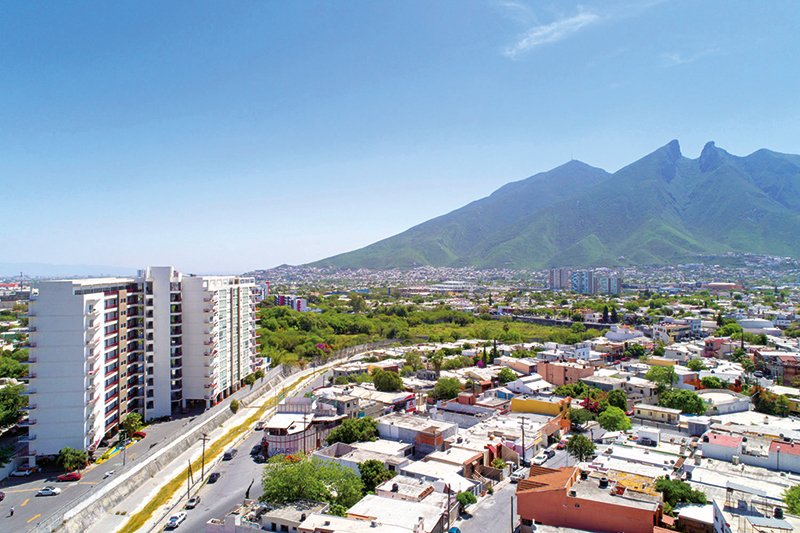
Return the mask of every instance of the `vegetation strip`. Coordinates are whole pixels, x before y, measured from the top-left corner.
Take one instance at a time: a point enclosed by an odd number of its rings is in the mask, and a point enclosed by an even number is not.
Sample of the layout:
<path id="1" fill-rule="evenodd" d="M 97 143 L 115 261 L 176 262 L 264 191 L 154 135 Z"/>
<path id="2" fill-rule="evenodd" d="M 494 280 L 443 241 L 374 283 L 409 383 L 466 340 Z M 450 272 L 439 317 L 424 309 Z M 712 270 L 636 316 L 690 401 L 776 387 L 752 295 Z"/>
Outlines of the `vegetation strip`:
<path id="1" fill-rule="evenodd" d="M 153 515 L 157 509 L 169 501 L 174 494 L 185 484 L 189 471 L 188 467 L 160 489 L 154 498 L 150 500 L 144 508 L 130 518 L 120 531 L 120 533 L 133 533 L 139 530 Z M 269 409 L 275 406 L 279 398 L 295 389 L 298 385 L 307 379 L 326 370 L 322 369 L 298 380 L 288 387 L 282 388 L 279 394 L 271 397 L 252 415 L 241 424 L 231 430 L 207 448 L 206 456 L 212 459 L 221 452 L 237 437 L 243 433 Z M 202 458 L 198 458 L 190 465 L 194 473 L 200 471 Z"/>

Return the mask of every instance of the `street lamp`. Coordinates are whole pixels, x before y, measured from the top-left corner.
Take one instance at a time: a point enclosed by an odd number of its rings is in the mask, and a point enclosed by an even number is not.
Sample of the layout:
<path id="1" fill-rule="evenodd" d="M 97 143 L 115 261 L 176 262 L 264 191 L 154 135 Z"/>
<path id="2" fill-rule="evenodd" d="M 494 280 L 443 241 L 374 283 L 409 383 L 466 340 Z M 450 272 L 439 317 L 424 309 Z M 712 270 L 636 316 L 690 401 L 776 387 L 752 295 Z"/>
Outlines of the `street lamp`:
<path id="1" fill-rule="evenodd" d="M 208 437 L 206 433 L 202 433 L 202 437 L 201 438 L 203 444 L 202 451 L 201 481 L 204 477 L 204 473 L 205 459 L 204 460 L 205 448 L 206 440 L 208 440 Z"/>

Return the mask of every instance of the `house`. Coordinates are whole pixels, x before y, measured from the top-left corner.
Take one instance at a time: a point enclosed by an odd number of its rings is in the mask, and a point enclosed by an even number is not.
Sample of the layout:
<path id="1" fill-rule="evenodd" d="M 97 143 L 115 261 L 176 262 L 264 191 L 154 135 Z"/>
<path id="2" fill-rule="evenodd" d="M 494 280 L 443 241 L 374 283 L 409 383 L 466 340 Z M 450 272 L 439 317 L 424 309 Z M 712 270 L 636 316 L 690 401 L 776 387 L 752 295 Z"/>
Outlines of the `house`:
<path id="1" fill-rule="evenodd" d="M 652 533 L 654 527 L 660 522 L 662 509 L 660 496 L 655 496 L 628 489 L 623 485 L 609 486 L 608 477 L 583 473 L 576 467 L 566 468 L 557 470 L 534 465 L 528 478 L 519 481 L 516 493 L 521 533 L 532 533 L 534 524 L 610 533 Z"/>
<path id="2" fill-rule="evenodd" d="M 543 379 L 541 375 L 537 374 L 531 374 L 533 375 L 524 376 L 512 382 L 506 384 L 506 388 L 516 394 L 535 394 L 552 389 L 553 385 Z"/>
<path id="3" fill-rule="evenodd" d="M 414 444 L 405 444 L 382 440 L 373 442 L 345 444 L 340 442 L 315 451 L 313 455 L 323 460 L 334 462 L 353 471 L 360 476 L 359 464 L 371 460 L 378 460 L 388 471 L 397 472 L 411 461 L 407 458 L 413 453 Z M 373 446 L 360 446 L 363 444 L 368 444 Z"/>
<path id="4" fill-rule="evenodd" d="M 657 406 L 658 405 L 648 405 L 639 403 L 634 406 L 634 416 L 640 419 L 676 425 L 678 424 L 681 412 L 680 410 Z"/>
<path id="5" fill-rule="evenodd" d="M 568 411 L 570 404 L 570 398 L 566 397 L 550 395 L 525 395 L 516 397 L 511 400 L 511 411 L 521 413 L 531 413 L 544 414 L 552 416 L 557 416 L 560 414 L 564 414 Z"/>
<path id="6" fill-rule="evenodd" d="M 370 494 L 366 496 L 347 511 L 347 518 L 362 520 L 367 524 L 391 525 L 404 527 L 406 531 L 412 530 L 421 533 L 445 533 L 446 516 L 443 508 L 422 502 L 417 502 L 399 499 L 389 499 Z M 414 529 L 414 524 L 418 524 L 420 529 Z"/>
<path id="7" fill-rule="evenodd" d="M 728 389 L 706 389 L 697 391 L 698 396 L 703 400 L 708 407 L 705 415 L 715 415 L 749 411 L 751 407 L 751 401 L 749 396 L 737 393 Z"/>
<path id="8" fill-rule="evenodd" d="M 525 376 L 533 374 L 537 372 L 537 366 L 538 362 L 537 359 L 531 358 L 526 358 L 522 359 L 513 357 L 504 356 L 495 359 L 495 363 L 509 368 Z"/>
<path id="9" fill-rule="evenodd" d="M 560 386 L 577 382 L 582 378 L 590 376 L 594 374 L 594 367 L 570 362 L 542 362 L 538 364 L 537 373 L 547 382 L 555 386 Z"/>
<path id="10" fill-rule="evenodd" d="M 416 449 L 421 453 L 429 453 L 435 450 L 443 450 L 445 439 L 456 434 L 458 430 L 458 425 L 454 423 L 436 420 L 421 416 L 417 416 L 401 413 L 393 413 L 377 419 L 377 428 L 382 439 L 411 443 L 415 443 Z"/>
<path id="11" fill-rule="evenodd" d="M 290 398 L 279 404 L 277 413 L 265 422 L 262 444 L 265 454 L 269 457 L 279 454 L 285 454 L 290 455 L 301 451 L 307 453 L 324 445 L 325 440 L 333 429 L 339 426 L 346 417 L 338 414 L 332 406 L 322 403 L 318 403 L 312 398 Z"/>
<path id="12" fill-rule="evenodd" d="M 604 336 L 610 341 L 619 342 L 623 343 L 637 338 L 644 337 L 644 333 L 641 331 L 631 327 L 617 324 L 612 324 L 611 327 Z"/>
<path id="13" fill-rule="evenodd" d="M 244 506 L 237 506 L 235 510 L 222 519 L 212 519 L 206 523 L 206 533 L 251 533 L 255 530 L 296 532 L 301 525 L 311 514 L 327 512 L 330 504 L 302 499 L 280 504 L 265 504 L 250 500 L 245 500 Z"/>

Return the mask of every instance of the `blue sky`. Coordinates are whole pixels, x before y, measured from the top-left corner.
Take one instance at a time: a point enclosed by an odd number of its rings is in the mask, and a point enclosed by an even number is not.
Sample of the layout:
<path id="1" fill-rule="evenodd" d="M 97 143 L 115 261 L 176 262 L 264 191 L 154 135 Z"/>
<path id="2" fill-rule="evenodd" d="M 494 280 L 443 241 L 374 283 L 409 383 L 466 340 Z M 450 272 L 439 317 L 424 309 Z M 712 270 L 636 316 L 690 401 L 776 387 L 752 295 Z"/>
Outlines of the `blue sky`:
<path id="1" fill-rule="evenodd" d="M 572 157 L 613 172 L 677 137 L 687 157 L 696 157 L 708 140 L 738 156 L 763 148 L 799 154 L 800 71 L 797 32 L 800 10 L 795 2 L 677 1 L 378 1 L 344 2 L 6 2 L 0 14 L 0 161 L 7 232 L 2 261 L 133 266 L 168 264 L 193 272 L 239 272 L 286 263 L 297 264 L 356 249 L 487 195 L 502 185 L 560 165 Z"/>

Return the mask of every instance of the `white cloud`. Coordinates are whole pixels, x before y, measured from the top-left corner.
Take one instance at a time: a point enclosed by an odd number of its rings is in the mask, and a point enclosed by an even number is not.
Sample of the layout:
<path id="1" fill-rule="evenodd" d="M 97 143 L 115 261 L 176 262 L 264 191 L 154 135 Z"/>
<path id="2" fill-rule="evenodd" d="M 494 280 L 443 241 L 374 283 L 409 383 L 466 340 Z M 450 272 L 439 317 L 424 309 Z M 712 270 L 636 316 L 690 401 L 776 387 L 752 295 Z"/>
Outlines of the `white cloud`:
<path id="1" fill-rule="evenodd" d="M 716 53 L 719 50 L 716 48 L 711 48 L 697 53 L 689 57 L 684 57 L 679 53 L 662 53 L 661 56 L 662 62 L 664 67 L 670 67 L 693 62 L 705 56 Z"/>
<path id="2" fill-rule="evenodd" d="M 559 19 L 549 24 L 536 26 L 527 31 L 516 43 L 506 48 L 503 53 L 508 57 L 515 58 L 519 55 L 529 51 L 542 44 L 557 42 L 569 36 L 586 27 L 598 22 L 603 19 L 597 14 L 585 11 L 583 11 L 572 17 Z"/>

